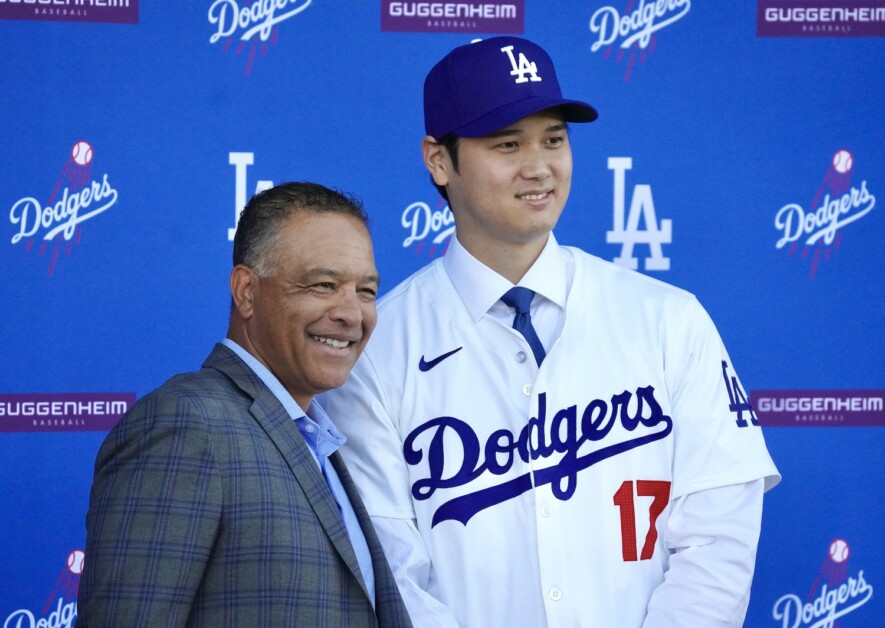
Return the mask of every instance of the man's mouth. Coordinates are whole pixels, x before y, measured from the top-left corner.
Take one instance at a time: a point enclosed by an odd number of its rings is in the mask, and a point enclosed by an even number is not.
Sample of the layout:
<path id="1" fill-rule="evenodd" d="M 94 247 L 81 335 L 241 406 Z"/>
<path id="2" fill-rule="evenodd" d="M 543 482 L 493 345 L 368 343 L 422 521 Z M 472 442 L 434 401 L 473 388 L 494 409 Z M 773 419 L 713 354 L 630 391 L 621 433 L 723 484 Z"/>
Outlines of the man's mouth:
<path id="1" fill-rule="evenodd" d="M 335 348 L 340 349 L 346 348 L 352 344 L 352 341 L 341 340 L 337 340 L 332 338 L 317 336 L 311 336 L 314 340 L 328 345 Z"/>
<path id="2" fill-rule="evenodd" d="M 535 201 L 543 200 L 550 196 L 552 192 L 550 191 L 544 191 L 546 192 L 534 193 L 530 193 L 518 195 L 517 196 L 520 200 Z"/>

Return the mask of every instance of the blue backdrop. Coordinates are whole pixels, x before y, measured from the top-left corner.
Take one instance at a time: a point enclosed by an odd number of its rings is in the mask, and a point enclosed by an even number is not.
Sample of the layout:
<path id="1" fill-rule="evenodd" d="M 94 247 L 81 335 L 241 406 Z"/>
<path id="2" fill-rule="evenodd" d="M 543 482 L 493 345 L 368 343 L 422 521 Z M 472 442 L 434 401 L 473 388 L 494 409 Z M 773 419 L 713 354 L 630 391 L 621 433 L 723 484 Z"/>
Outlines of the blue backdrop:
<path id="1" fill-rule="evenodd" d="M 362 196 L 370 216 L 383 292 L 444 251 L 452 218 L 431 185 L 420 158 L 423 78 L 431 65 L 452 47 L 495 32 L 519 33 L 542 44 L 555 60 L 565 95 L 591 102 L 601 111 L 598 123 L 573 126 L 574 180 L 557 238 L 694 292 L 713 316 L 754 403 L 784 482 L 769 494 L 747 626 L 872 626 L 885 610 L 874 590 L 885 585 L 883 470 L 883 280 L 885 224 L 879 203 L 885 193 L 885 1 L 517 0 L 510 2 L 392 2 L 388 0 L 199 0 L 178 3 L 72 0 L 0 0 L 0 209 L 0 259 L 6 316 L 4 360 L 0 364 L 0 498 L 5 513 L 0 531 L 0 619 L 4 626 L 68 625 L 72 616 L 85 536 L 84 522 L 95 452 L 121 409 L 177 372 L 195 369 L 226 329 L 231 241 L 237 210 L 256 189 L 289 180 L 312 180 Z"/>

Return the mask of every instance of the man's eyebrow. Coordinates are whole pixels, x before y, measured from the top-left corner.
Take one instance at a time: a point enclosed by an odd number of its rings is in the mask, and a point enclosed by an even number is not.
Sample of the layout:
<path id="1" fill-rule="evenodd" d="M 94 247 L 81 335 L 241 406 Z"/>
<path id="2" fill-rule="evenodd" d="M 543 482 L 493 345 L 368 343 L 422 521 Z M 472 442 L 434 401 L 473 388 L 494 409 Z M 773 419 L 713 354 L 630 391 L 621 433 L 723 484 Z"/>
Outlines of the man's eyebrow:
<path id="1" fill-rule="evenodd" d="M 380 276 L 377 274 L 369 274 L 362 277 L 362 282 L 369 282 L 374 283 L 380 287 Z"/>
<path id="2" fill-rule="evenodd" d="M 315 267 L 307 270 L 301 277 L 301 279 L 309 281 L 324 278 L 334 278 L 338 279 L 346 276 L 345 273 L 335 269 L 320 267 Z M 361 277 L 359 280 L 373 282 L 380 284 L 380 277 L 376 274 L 368 274 Z"/>
<path id="3" fill-rule="evenodd" d="M 491 133 L 486 136 L 488 138 L 497 138 L 506 136 L 519 135 L 525 134 L 522 129 L 508 127 L 496 132 Z M 564 130 L 567 130 L 568 126 L 565 122 L 557 122 L 545 128 L 543 132 L 545 133 L 556 132 Z"/>
<path id="4" fill-rule="evenodd" d="M 343 273 L 334 269 L 322 267 L 315 267 L 306 270 L 303 274 L 302 277 L 306 279 L 312 279 L 320 277 L 340 277 Z"/>
<path id="5" fill-rule="evenodd" d="M 523 131 L 519 129 L 510 128 L 506 128 L 499 131 L 491 133 L 484 137 L 491 138 L 497 138 L 505 136 L 518 135 L 523 134 Z"/>

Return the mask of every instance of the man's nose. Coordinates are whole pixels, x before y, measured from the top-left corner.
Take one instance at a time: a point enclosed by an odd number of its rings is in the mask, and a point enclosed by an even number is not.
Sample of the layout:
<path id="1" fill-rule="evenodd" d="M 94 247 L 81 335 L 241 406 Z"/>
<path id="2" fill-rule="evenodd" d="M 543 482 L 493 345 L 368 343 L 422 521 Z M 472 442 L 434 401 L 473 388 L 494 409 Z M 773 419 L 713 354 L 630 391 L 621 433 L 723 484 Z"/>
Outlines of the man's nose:
<path id="1" fill-rule="evenodd" d="M 349 325 L 358 325 L 362 322 L 363 315 L 359 297 L 354 289 L 342 290 L 337 296 L 336 301 L 330 313 L 330 317 L 335 320 L 339 320 Z"/>

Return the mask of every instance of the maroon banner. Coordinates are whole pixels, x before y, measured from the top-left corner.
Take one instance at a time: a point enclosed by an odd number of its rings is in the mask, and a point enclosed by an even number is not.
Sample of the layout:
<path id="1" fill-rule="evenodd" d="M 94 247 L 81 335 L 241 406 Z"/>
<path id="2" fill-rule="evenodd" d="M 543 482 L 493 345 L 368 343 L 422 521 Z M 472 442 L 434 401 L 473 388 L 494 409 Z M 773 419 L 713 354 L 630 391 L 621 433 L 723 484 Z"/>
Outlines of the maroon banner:
<path id="1" fill-rule="evenodd" d="M 418 32 L 472 32 L 488 34 L 520 34 L 524 32 L 524 0 L 455 1 L 451 0 L 421 1 L 404 1 L 382 0 L 381 7 L 381 31 Z"/>
<path id="2" fill-rule="evenodd" d="M 762 425 L 768 427 L 792 427 L 827 426 L 864 427 L 885 426 L 885 390 L 757 390 L 752 393 L 751 400 L 756 415 Z"/>
<path id="3" fill-rule="evenodd" d="M 0 0 L 0 19 L 110 23 L 138 23 L 138 0 Z"/>
<path id="4" fill-rule="evenodd" d="M 757 36 L 790 37 L 878 37 L 885 36 L 885 0 L 757 0 Z"/>
<path id="5" fill-rule="evenodd" d="M 111 429 L 135 402 L 136 396 L 134 392 L 127 393 L 52 393 L 0 394 L 0 432 L 60 432 L 83 431 L 105 431 Z"/>

